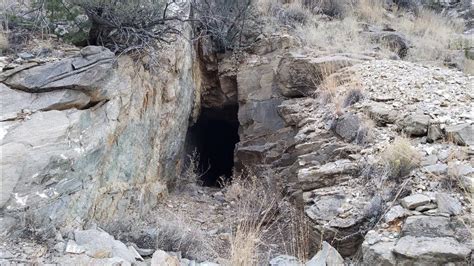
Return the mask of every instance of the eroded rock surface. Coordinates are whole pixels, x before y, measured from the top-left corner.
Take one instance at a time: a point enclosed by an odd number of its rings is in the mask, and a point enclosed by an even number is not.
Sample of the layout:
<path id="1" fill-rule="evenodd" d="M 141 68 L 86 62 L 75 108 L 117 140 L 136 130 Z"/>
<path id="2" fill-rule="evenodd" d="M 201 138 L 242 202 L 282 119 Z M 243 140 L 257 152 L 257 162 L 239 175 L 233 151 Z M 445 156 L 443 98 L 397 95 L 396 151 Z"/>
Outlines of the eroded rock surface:
<path id="1" fill-rule="evenodd" d="M 173 178 L 179 170 L 184 140 L 193 101 L 192 57 L 191 46 L 183 40 L 159 54 L 163 64 L 159 68 L 160 75 L 155 77 L 127 57 L 117 58 L 107 49 L 93 46 L 85 47 L 75 56 L 45 63 L 17 67 L 0 73 L 1 115 L 0 130 L 2 157 L 1 163 L 2 185 L 0 203 L 2 219 L 16 219 L 18 231 L 27 223 L 29 227 L 40 228 L 38 235 L 54 236 L 56 228 L 75 228 L 93 220 L 105 226 L 115 217 L 126 217 L 128 213 L 141 212 L 151 209 L 167 191 L 166 180 Z M 17 232 L 14 227 L 1 229 Z"/>

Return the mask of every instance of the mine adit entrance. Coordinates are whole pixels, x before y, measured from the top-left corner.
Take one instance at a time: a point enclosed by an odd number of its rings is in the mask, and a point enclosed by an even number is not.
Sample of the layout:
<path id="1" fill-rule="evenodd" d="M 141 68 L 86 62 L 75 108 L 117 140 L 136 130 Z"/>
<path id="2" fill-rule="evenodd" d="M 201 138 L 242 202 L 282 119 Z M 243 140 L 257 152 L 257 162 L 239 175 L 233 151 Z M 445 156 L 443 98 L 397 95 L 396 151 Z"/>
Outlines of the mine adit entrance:
<path id="1" fill-rule="evenodd" d="M 195 151 L 198 156 L 198 171 L 203 185 L 219 187 L 223 181 L 230 179 L 233 173 L 234 161 L 234 152 L 235 146 L 239 141 L 239 135 L 238 133 L 239 125 L 237 113 L 238 113 L 238 105 L 230 105 L 222 108 L 203 108 L 199 117 L 195 124 L 191 126 L 188 132 L 188 154 Z"/>

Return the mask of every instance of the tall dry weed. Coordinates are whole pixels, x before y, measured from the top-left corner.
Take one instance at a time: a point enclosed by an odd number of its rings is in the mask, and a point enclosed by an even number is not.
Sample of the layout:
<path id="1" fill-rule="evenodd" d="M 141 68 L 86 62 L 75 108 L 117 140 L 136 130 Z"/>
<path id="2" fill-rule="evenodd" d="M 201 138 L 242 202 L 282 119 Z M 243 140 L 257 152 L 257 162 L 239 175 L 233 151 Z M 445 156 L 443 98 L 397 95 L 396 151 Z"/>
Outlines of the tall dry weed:
<path id="1" fill-rule="evenodd" d="M 398 137 L 386 148 L 382 155 L 382 158 L 386 166 L 387 170 L 388 176 L 394 178 L 398 178 L 406 176 L 414 169 L 419 166 L 420 161 L 420 157 L 417 151 L 413 147 L 408 139 L 403 137 Z"/>
<path id="2" fill-rule="evenodd" d="M 227 193 L 234 193 L 230 195 L 225 196 L 234 199 L 234 203 L 238 214 L 236 221 L 230 221 L 235 227 L 232 231 L 230 239 L 230 253 L 229 264 L 233 266 L 241 266 L 258 265 L 262 259 L 262 255 L 259 251 L 263 243 L 265 231 L 275 220 L 275 210 L 278 200 L 277 194 L 262 180 L 254 176 L 246 178 L 238 177 L 234 177 L 234 183 L 227 189 Z"/>

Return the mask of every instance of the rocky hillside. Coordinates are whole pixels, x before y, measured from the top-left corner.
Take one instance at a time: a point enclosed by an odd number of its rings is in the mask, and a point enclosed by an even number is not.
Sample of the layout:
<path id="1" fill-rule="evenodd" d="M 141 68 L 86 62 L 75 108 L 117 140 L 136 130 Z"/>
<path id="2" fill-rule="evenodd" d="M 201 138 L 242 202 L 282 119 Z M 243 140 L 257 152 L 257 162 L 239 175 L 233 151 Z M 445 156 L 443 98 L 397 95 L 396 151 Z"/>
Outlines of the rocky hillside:
<path id="1" fill-rule="evenodd" d="M 112 24 L 105 28 L 90 13 L 92 2 L 61 2 L 72 10 L 87 10 L 73 22 L 51 17 L 48 8 L 44 19 L 57 28 L 46 38 L 33 29 L 22 26 L 33 11 L 15 3 L 4 8 L 28 14 L 2 24 L 5 29 L 0 38 L 0 143 L 1 147 L 0 242 L 0 264 L 117 265 L 468 265 L 474 260 L 472 241 L 472 197 L 474 182 L 474 116 L 472 24 L 473 7 L 469 1 L 391 1 L 359 0 L 349 4 L 343 1 L 258 1 L 244 7 L 220 1 L 182 1 L 170 5 L 170 18 L 165 5 L 162 22 L 148 28 L 133 16 L 127 17 L 131 30 Z M 68 44 L 69 38 L 87 29 L 94 38 L 94 45 Z M 216 12 L 224 15 L 217 25 L 208 17 Z M 79 17 L 89 26 L 77 29 Z M 142 16 L 160 14 L 143 11 Z M 128 12 L 144 9 L 136 6 Z"/>

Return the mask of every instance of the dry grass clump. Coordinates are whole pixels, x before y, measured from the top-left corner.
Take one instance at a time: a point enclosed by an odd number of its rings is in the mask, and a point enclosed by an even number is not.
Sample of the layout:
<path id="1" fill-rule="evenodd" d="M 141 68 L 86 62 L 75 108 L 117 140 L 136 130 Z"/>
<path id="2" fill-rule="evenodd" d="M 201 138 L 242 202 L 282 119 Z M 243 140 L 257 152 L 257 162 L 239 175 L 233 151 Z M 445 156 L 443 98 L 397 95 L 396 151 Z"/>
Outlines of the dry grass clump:
<path id="1" fill-rule="evenodd" d="M 184 169 L 181 174 L 177 176 L 176 180 L 170 184 L 172 188 L 176 190 L 183 189 L 190 186 L 198 185 L 202 185 L 202 181 L 201 177 L 204 175 L 207 170 L 203 172 L 199 167 L 199 154 L 196 149 L 192 153 L 187 156 L 185 163 Z"/>
<path id="2" fill-rule="evenodd" d="M 356 138 L 355 141 L 358 145 L 362 145 L 363 146 L 368 144 L 373 141 L 374 137 L 374 128 L 375 126 L 373 121 L 369 119 L 364 119 L 359 128 L 357 132 Z"/>
<path id="3" fill-rule="evenodd" d="M 358 0 L 356 4 L 354 9 L 354 13 L 361 19 L 364 21 L 371 23 L 380 23 L 383 21 L 385 10 L 382 0 Z"/>
<path id="4" fill-rule="evenodd" d="M 465 26 L 461 22 L 450 19 L 445 16 L 426 9 L 422 9 L 415 16 L 411 17 L 406 14 L 400 14 L 398 20 L 394 21 L 394 28 L 408 36 L 408 39 L 413 43 L 413 47 L 409 51 L 409 59 L 417 61 L 429 61 L 444 60 L 449 53 L 449 50 L 461 49 L 465 45 L 459 36 Z"/>
<path id="5" fill-rule="evenodd" d="M 289 235 L 282 236 L 288 241 L 283 242 L 287 250 L 287 254 L 291 255 L 299 259 L 300 262 L 305 262 L 309 260 L 312 252 L 314 252 L 318 243 L 312 243 L 310 233 L 311 235 L 311 226 L 307 216 L 306 215 L 303 210 L 295 209 L 297 208 L 292 207 L 290 211 L 291 219 L 289 225 Z"/>
<path id="6" fill-rule="evenodd" d="M 362 100 L 365 97 L 361 88 L 352 88 L 346 92 L 343 104 L 343 107 L 347 107 L 353 105 L 358 102 Z"/>
<path id="7" fill-rule="evenodd" d="M 259 250 L 263 243 L 263 238 L 265 233 L 265 229 L 275 222 L 275 210 L 278 200 L 278 193 L 276 193 L 262 180 L 254 176 L 245 178 L 241 177 L 234 177 L 234 183 L 232 183 L 226 193 L 233 193 L 225 197 L 234 199 L 235 208 L 238 214 L 237 219 L 229 222 L 234 225 L 230 239 L 230 252 L 229 265 L 238 266 L 256 265 L 260 263 L 262 259 L 262 255 Z"/>
<path id="8" fill-rule="evenodd" d="M 269 0 L 258 0 L 255 5 L 256 9 L 261 13 L 271 18 L 275 18 L 278 24 L 285 26 L 294 27 L 298 25 L 306 24 L 313 14 L 311 12 L 301 0 L 290 1 L 290 2 L 283 4 L 277 1 Z"/>
<path id="9" fill-rule="evenodd" d="M 296 32 L 306 45 L 319 49 L 317 50 L 339 53 L 360 53 L 369 50 L 372 46 L 367 38 L 361 35 L 359 24 L 356 17 L 352 16 L 348 16 L 338 20 L 329 21 L 327 22 L 318 24 L 314 23 L 308 23 L 296 28 Z"/>
<path id="10" fill-rule="evenodd" d="M 176 218 L 171 220 L 158 220 L 157 224 L 156 239 L 156 248 L 167 251 L 180 252 L 186 258 L 197 260 L 203 260 L 207 258 L 209 253 L 212 251 L 205 238 L 205 233 L 199 229 L 194 227 L 180 219 Z"/>
<path id="11" fill-rule="evenodd" d="M 343 0 L 306 0 L 307 6 L 313 9 L 316 9 L 322 13 L 331 17 L 342 17 L 348 12 L 351 5 L 351 1 Z"/>
<path id="12" fill-rule="evenodd" d="M 423 61 L 442 62 L 453 53 L 472 45 L 472 41 L 463 40 L 460 35 L 464 28 L 462 21 L 455 20 L 431 10 L 418 8 L 415 14 L 406 8 L 394 8 L 392 15 L 387 11 L 385 2 L 381 0 L 358 0 L 356 1 L 345 1 L 342 16 L 334 15 L 332 20 L 321 22 L 314 13 L 306 13 L 306 22 L 295 26 L 295 31 L 307 46 L 311 46 L 319 50 L 331 52 L 341 52 L 358 53 L 370 51 L 375 47 L 380 50 L 380 54 L 390 55 L 388 48 L 373 43 L 368 37 L 361 34 L 366 24 L 382 27 L 387 25 L 406 36 L 412 46 L 408 51 L 408 59 L 414 61 Z M 322 0 L 313 0 L 314 5 L 320 7 L 336 5 L 338 1 Z M 299 10 L 309 9 L 308 4 L 299 6 Z M 402 6 L 398 7 L 405 7 L 404 2 L 399 0 Z"/>
<path id="13" fill-rule="evenodd" d="M 388 176 L 394 178 L 398 178 L 403 177 L 409 174 L 414 169 L 418 166 L 420 161 L 420 157 L 418 153 L 412 146 L 408 139 L 403 137 L 397 137 L 386 149 L 382 155 L 382 158 L 386 166 L 387 170 Z"/>

